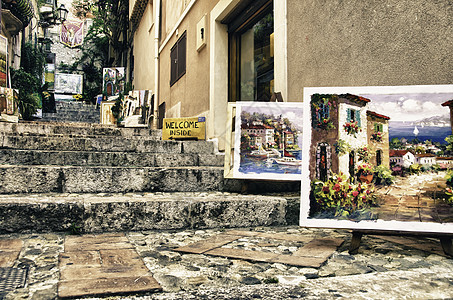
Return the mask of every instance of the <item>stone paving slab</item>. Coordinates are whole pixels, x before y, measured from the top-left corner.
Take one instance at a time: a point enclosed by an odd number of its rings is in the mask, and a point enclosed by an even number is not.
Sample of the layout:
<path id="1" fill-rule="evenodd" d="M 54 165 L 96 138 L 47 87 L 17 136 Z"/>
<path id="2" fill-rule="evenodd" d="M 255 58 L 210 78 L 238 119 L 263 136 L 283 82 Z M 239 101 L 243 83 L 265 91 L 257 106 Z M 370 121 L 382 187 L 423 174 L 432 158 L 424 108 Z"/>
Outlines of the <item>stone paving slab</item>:
<path id="1" fill-rule="evenodd" d="M 236 240 L 242 237 L 239 235 L 221 234 L 212 237 L 208 239 L 179 248 L 173 249 L 173 251 L 200 254 L 207 252 L 212 249 L 217 248 Z"/>
<path id="2" fill-rule="evenodd" d="M 312 267 L 319 268 L 337 249 L 343 242 L 343 240 L 330 238 L 318 239 L 314 239 L 293 234 L 277 233 L 268 233 L 245 231 L 232 230 L 192 244 L 174 249 L 172 251 L 200 254 L 204 254 L 229 258 L 240 259 L 258 262 L 281 263 L 298 266 Z M 305 242 L 306 244 L 300 248 L 291 255 L 282 255 L 275 253 L 253 250 L 230 248 L 223 248 L 221 247 L 239 239 L 243 237 L 262 238 L 273 240 L 282 240 L 294 242 Z M 259 244 L 266 247 L 279 245 L 268 241 Z"/>
<path id="3" fill-rule="evenodd" d="M 112 279 L 100 278 L 92 280 L 79 280 L 60 282 L 58 286 L 59 296 L 61 298 L 69 298 L 102 295 L 111 295 L 128 293 L 147 292 L 160 291 L 161 288 L 157 281 L 151 276 L 142 276 L 140 277 L 120 277 Z"/>
<path id="4" fill-rule="evenodd" d="M 154 291 L 161 290 L 160 286 L 152 276 L 135 249 L 124 233 L 117 234 L 113 233 L 110 234 L 74 236 L 65 237 L 64 252 L 59 255 L 59 260 L 60 280 L 58 284 L 58 296 L 61 298 L 67 298 L 82 297 L 92 295 L 105 295 L 121 293 L 133 293 L 147 291 Z"/>
<path id="5" fill-rule="evenodd" d="M 22 248 L 23 244 L 23 241 L 19 239 L 7 239 L 3 240 L 0 240 L 0 267 L 12 267 L 15 261 L 18 257 Z"/>

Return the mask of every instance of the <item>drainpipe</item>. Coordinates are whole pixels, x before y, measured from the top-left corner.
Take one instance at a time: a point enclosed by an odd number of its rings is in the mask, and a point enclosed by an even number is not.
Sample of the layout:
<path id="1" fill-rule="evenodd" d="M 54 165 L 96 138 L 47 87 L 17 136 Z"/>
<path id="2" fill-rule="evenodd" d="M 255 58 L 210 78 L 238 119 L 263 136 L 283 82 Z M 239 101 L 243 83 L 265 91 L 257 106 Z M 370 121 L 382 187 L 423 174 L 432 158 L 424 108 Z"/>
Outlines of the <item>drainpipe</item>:
<path id="1" fill-rule="evenodd" d="M 155 79 L 154 88 L 154 108 L 153 115 L 154 115 L 152 127 L 157 130 L 158 118 L 158 106 L 159 100 L 158 102 L 159 90 L 159 43 L 160 21 L 160 12 L 161 0 L 154 0 L 155 4 L 154 6 L 156 11 L 155 16 L 155 21 L 154 25 L 155 35 L 154 41 L 155 45 L 155 53 L 154 60 L 155 66 L 154 75 Z"/>

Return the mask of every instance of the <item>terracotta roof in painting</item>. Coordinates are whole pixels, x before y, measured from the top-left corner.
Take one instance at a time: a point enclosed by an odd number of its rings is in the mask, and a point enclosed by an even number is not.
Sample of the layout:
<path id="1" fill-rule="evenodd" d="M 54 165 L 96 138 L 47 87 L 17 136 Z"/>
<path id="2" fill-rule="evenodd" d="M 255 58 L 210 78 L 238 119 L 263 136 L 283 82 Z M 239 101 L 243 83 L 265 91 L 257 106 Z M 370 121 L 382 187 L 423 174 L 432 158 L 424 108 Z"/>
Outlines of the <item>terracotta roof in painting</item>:
<path id="1" fill-rule="evenodd" d="M 442 102 L 442 106 L 453 106 L 453 99 L 448 101 L 447 101 L 443 103 Z"/>
<path id="2" fill-rule="evenodd" d="M 437 160 L 453 160 L 453 157 L 437 157 Z"/>
<path id="3" fill-rule="evenodd" d="M 415 156 L 420 157 L 436 157 L 436 155 L 429 153 L 424 153 L 422 154 L 418 154 Z"/>
<path id="4" fill-rule="evenodd" d="M 365 103 L 365 104 L 371 101 L 371 100 L 364 97 L 359 96 L 355 95 L 353 95 L 348 93 L 346 94 L 339 95 L 339 97 L 342 97 L 347 99 L 354 100 Z"/>
<path id="5" fill-rule="evenodd" d="M 405 155 L 409 152 L 411 151 L 407 150 L 389 150 L 389 156 L 392 157 L 401 157 Z"/>
<path id="6" fill-rule="evenodd" d="M 367 115 L 371 115 L 375 117 L 381 118 L 387 120 L 391 119 L 390 118 L 390 117 L 380 114 L 377 113 L 372 111 L 367 111 Z"/>

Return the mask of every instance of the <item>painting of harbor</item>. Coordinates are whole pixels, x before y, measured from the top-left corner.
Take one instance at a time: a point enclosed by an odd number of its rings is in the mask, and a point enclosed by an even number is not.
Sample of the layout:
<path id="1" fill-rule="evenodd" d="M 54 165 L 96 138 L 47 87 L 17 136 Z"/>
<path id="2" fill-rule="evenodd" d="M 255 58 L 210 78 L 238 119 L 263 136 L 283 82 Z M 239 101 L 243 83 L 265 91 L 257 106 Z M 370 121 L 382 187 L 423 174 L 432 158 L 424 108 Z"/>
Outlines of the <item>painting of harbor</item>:
<path id="1" fill-rule="evenodd" d="M 303 107 L 302 109 L 302 103 L 286 103 L 238 102 L 236 108 L 234 163 L 234 178 L 285 180 L 300 180 L 302 160 Z"/>
<path id="2" fill-rule="evenodd" d="M 305 107 L 304 139 L 307 143 L 302 155 L 307 156 L 308 163 L 303 169 L 301 216 L 301 225 L 341 228 L 439 232 L 453 232 L 453 142 L 451 115 L 453 108 L 453 85 L 437 86 L 369 87 L 335 88 L 308 88 L 304 91 Z"/>

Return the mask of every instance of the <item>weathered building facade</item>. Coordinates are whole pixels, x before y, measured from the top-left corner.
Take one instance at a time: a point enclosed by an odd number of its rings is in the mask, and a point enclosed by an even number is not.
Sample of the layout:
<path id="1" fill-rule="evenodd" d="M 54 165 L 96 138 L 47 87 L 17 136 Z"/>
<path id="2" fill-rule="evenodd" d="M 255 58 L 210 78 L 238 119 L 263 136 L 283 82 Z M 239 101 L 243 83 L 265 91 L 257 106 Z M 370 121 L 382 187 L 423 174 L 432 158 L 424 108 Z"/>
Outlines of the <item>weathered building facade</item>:
<path id="1" fill-rule="evenodd" d="M 430 1 L 389 0 L 383 1 L 355 1 L 239 0 L 131 0 L 129 14 L 133 28 L 133 46 L 130 54 L 129 69 L 133 69 L 133 84 L 135 89 L 151 89 L 155 96 L 155 116 L 160 108 L 160 117 L 184 117 L 203 116 L 207 118 L 207 138 L 218 138 L 220 148 L 224 148 L 224 141 L 228 103 L 238 101 L 268 101 L 272 92 L 280 92 L 284 101 L 295 102 L 303 101 L 303 88 L 315 86 L 348 86 L 450 84 L 453 80 L 453 58 L 451 16 L 453 12 L 453 5 L 450 0 Z"/>

